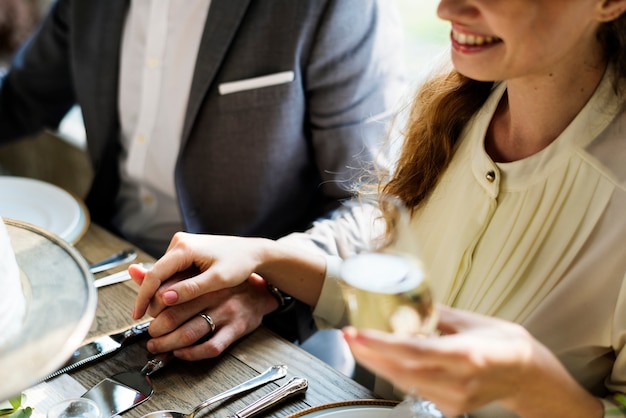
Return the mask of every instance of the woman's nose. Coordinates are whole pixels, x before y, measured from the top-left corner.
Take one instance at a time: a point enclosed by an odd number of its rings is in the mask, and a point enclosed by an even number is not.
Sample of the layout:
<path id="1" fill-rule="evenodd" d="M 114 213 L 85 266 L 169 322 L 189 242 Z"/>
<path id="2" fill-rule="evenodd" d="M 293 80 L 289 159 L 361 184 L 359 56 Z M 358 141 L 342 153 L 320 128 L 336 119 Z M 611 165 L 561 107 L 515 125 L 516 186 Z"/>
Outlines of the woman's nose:
<path id="1" fill-rule="evenodd" d="M 465 17 L 471 17 L 477 14 L 478 11 L 471 0 L 440 0 L 437 10 L 437 14 L 440 19 L 450 21 L 455 20 L 462 16 Z"/>

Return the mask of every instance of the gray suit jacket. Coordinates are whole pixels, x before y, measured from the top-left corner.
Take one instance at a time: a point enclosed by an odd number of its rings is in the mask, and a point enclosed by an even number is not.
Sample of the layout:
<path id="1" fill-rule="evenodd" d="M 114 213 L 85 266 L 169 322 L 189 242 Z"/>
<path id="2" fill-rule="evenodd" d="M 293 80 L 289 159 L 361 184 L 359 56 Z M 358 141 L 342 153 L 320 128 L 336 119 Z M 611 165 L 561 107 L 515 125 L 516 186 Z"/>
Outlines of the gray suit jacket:
<path id="1" fill-rule="evenodd" d="M 375 117 L 389 111 L 392 94 L 402 80 L 398 28 L 390 27 L 389 0 L 213 0 L 200 46 L 175 174 L 179 203 L 187 231 L 194 232 L 276 237 L 308 227 L 313 220 L 349 194 L 345 187 L 360 173 L 357 169 L 372 158 L 368 147 L 384 138 L 387 126 Z M 58 0 L 36 34 L 19 51 L 7 76 L 0 83 L 0 141 L 30 135 L 46 127 L 56 127 L 69 108 L 77 102 L 81 107 L 86 129 L 88 150 L 96 175 L 87 202 L 93 220 L 108 227 L 115 212 L 114 201 L 119 185 L 117 157 L 120 150 L 117 96 L 121 33 L 129 0 Z M 218 91 L 219 84 L 285 71 L 295 72 L 294 82 L 222 95 Z"/>

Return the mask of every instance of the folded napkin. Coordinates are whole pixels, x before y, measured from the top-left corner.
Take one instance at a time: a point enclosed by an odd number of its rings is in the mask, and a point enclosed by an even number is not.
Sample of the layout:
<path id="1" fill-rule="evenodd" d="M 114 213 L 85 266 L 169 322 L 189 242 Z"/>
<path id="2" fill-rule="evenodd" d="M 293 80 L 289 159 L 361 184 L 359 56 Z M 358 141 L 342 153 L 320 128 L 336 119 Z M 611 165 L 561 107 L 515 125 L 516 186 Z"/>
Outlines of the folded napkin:
<path id="1" fill-rule="evenodd" d="M 45 418 L 49 407 L 65 399 L 78 398 L 87 390 L 80 383 L 70 376 L 65 373 L 57 377 L 41 383 L 28 389 L 24 393 L 26 396 L 23 407 L 30 407 L 34 408 L 31 418 Z"/>

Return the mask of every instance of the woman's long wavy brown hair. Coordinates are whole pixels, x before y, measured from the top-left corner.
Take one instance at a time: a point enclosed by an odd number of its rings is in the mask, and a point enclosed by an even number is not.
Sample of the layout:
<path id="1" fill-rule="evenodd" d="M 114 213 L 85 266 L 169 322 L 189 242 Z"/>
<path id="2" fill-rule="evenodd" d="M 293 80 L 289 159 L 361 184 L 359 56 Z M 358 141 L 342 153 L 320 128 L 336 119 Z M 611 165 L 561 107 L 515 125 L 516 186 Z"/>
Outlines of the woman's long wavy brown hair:
<path id="1" fill-rule="evenodd" d="M 400 155 L 393 173 L 380 172 L 378 189 L 381 195 L 395 195 L 413 212 L 429 195 L 436 185 L 441 175 L 451 161 L 456 144 L 464 127 L 485 102 L 493 86 L 493 82 L 482 82 L 470 79 L 453 70 L 446 74 L 434 78 L 425 83 L 418 92 L 411 107 L 404 135 L 404 141 Z M 607 60 L 616 68 L 616 87 L 619 80 L 626 78 L 626 13 L 615 20 L 602 24 L 598 32 L 598 38 L 603 46 Z"/>

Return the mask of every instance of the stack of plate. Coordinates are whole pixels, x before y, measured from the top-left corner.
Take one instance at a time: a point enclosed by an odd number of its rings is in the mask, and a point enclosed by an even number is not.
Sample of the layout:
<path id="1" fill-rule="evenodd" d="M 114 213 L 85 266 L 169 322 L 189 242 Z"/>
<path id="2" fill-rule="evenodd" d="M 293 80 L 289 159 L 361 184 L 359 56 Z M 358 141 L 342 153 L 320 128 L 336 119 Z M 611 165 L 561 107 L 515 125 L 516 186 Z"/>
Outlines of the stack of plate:
<path id="1" fill-rule="evenodd" d="M 52 184 L 29 178 L 10 176 L 0 176 L 0 217 L 19 220 L 39 227 L 55 235 L 72 244 L 76 243 L 85 233 L 89 224 L 89 214 L 84 204 L 81 200 L 64 190 Z"/>

